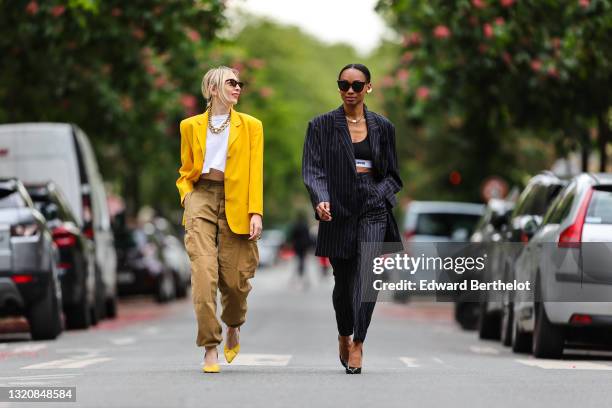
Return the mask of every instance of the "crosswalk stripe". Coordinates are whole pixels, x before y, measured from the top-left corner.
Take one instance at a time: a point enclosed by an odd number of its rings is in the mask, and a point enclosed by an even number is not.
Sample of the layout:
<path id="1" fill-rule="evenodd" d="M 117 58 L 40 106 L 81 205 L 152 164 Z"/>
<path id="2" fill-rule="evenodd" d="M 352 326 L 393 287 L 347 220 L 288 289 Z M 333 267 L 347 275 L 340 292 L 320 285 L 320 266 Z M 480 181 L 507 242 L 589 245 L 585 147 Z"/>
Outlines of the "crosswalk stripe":
<path id="1" fill-rule="evenodd" d="M 135 343 L 136 339 L 132 337 L 124 337 L 126 338 L 121 338 L 111 339 L 111 342 L 116 345 L 128 345 L 134 343 Z"/>
<path id="2" fill-rule="evenodd" d="M 41 343 L 43 344 L 31 344 L 23 345 L 16 347 L 13 351 L 13 352 L 18 353 L 31 353 L 40 351 L 47 348 L 47 344 Z"/>
<path id="3" fill-rule="evenodd" d="M 545 369 L 567 369 L 590 370 L 612 370 L 612 366 L 605 364 L 586 361 L 566 360 L 555 360 L 533 359 L 516 359 L 515 361 L 525 365 Z"/>
<path id="4" fill-rule="evenodd" d="M 4 377 L 0 377 L 0 386 L 4 387 L 11 386 L 16 386 L 20 385 L 24 386 L 31 385 L 41 385 L 39 386 L 57 384 L 70 379 L 74 378 L 79 374 L 51 374 L 47 375 L 38 375 L 22 376 Z"/>
<path id="5" fill-rule="evenodd" d="M 36 375 L 18 376 L 0 377 L 0 381 L 7 380 L 19 380 L 40 379 L 52 379 L 71 378 L 77 376 L 78 374 L 69 373 L 71 374 L 65 373 L 67 374 L 44 374 Z"/>
<path id="6" fill-rule="evenodd" d="M 473 345 L 469 347 L 470 351 L 471 351 L 477 354 L 485 354 L 496 355 L 500 353 L 498 349 L 491 347 L 487 346 L 483 346 Z"/>
<path id="7" fill-rule="evenodd" d="M 399 359 L 409 368 L 416 368 L 420 367 L 420 365 L 415 363 L 416 359 L 415 358 L 405 357 L 400 357 Z"/>
<path id="8" fill-rule="evenodd" d="M 98 358 L 94 358 L 83 360 L 75 360 L 73 363 L 67 364 L 61 367 L 62 368 L 81 368 L 100 363 L 105 362 L 112 360 L 112 358 L 102 357 Z"/>
<path id="9" fill-rule="evenodd" d="M 55 360 L 42 363 L 35 364 L 23 367 L 20 369 L 58 369 L 81 368 L 95 364 L 112 360 L 112 358 L 100 357 L 95 358 L 91 358 L 87 359 L 81 358 L 71 358 Z"/>
<path id="10" fill-rule="evenodd" d="M 234 359 L 231 365 L 248 366 L 287 366 L 289 362 L 293 355 L 260 354 L 249 354 L 241 353 Z M 220 363 L 227 365 L 224 361 Z"/>

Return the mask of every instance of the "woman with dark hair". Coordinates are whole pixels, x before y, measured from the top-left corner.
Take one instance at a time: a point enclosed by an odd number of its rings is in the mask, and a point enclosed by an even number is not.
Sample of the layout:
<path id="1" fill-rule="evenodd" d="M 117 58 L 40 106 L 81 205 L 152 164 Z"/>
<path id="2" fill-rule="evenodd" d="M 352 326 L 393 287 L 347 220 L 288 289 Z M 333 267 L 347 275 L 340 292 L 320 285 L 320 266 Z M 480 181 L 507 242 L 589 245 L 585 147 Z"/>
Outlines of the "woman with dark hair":
<path id="1" fill-rule="evenodd" d="M 310 195 L 316 218 L 320 221 L 315 255 L 329 257 L 333 270 L 335 282 L 333 293 L 333 301 L 339 335 L 339 359 L 348 374 L 360 374 L 362 365 L 363 344 L 375 305 L 376 295 L 371 286 L 372 271 L 361 267 L 369 257 L 381 249 L 382 242 L 401 242 L 396 222 L 391 211 L 396 202 L 395 194 L 403 187 L 398 173 L 394 127 L 390 121 L 380 115 L 368 110 L 364 102 L 366 95 L 372 91 L 370 70 L 362 64 L 349 64 L 340 71 L 337 83 L 343 103 L 339 108 L 312 119 L 309 123 L 304 146 L 302 170 L 304 183 Z"/>

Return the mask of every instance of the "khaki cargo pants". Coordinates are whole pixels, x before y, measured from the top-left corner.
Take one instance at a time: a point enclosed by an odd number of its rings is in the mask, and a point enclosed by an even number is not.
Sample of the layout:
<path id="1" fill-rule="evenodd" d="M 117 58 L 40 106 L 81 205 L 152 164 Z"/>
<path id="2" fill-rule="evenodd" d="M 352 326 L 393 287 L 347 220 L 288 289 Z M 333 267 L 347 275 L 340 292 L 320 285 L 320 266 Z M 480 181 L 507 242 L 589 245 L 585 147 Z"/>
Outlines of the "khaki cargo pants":
<path id="1" fill-rule="evenodd" d="M 198 330 L 196 342 L 198 346 L 213 347 L 222 342 L 222 328 L 216 314 L 217 304 L 217 287 L 220 291 L 222 308 L 221 319 L 227 326 L 237 327 L 245 323 L 247 308 L 247 296 L 251 288 L 249 281 L 254 275 L 259 259 L 258 249 L 256 241 L 248 241 L 248 235 L 236 234 L 231 231 L 226 218 L 225 208 L 224 185 L 222 181 L 218 182 L 200 179 L 194 186 L 194 190 L 187 195 L 184 203 L 186 223 L 185 246 L 191 261 L 191 271 L 192 294 Z"/>

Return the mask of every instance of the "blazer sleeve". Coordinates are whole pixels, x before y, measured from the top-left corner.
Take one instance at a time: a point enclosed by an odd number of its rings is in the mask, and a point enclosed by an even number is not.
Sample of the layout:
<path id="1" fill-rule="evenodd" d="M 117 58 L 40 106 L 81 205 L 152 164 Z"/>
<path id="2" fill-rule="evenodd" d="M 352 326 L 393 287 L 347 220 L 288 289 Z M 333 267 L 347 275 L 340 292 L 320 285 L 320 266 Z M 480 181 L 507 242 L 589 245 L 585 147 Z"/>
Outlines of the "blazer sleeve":
<path id="1" fill-rule="evenodd" d="M 304 144 L 302 166 L 302 174 L 304 183 L 309 193 L 312 204 L 314 209 L 320 202 L 329 202 L 330 198 L 328 190 L 327 176 L 321 160 L 321 135 L 320 128 L 311 121 L 309 123 Z M 318 220 L 318 217 L 315 212 L 315 216 Z"/>
<path id="2" fill-rule="evenodd" d="M 192 133 L 192 126 L 188 124 L 184 119 L 180 124 L 181 144 L 181 166 L 179 169 L 179 177 L 176 182 L 180 197 L 181 206 L 184 206 L 184 200 L 186 195 L 193 190 L 193 183 L 187 178 L 193 169 Z"/>
<path id="3" fill-rule="evenodd" d="M 264 146 L 263 125 L 258 119 L 251 128 L 250 133 L 250 150 L 249 185 L 249 191 L 248 214 L 260 214 L 263 218 L 263 164 Z"/>
<path id="4" fill-rule="evenodd" d="M 385 158 L 388 164 L 387 168 L 387 172 L 385 176 L 377 185 L 378 192 L 387 200 L 392 207 L 394 207 L 397 201 L 395 195 L 398 192 L 402 189 L 403 185 L 399 174 L 395 138 L 395 126 L 389 122 L 385 127 L 385 134 L 387 141 L 384 146 L 385 148 Z"/>

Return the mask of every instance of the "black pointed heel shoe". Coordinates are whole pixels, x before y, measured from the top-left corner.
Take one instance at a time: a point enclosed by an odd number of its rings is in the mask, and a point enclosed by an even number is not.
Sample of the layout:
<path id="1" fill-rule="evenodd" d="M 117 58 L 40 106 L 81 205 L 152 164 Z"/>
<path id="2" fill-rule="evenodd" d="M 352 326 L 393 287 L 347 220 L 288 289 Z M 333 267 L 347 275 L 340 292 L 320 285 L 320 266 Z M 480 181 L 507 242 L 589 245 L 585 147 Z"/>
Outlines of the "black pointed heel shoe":
<path id="1" fill-rule="evenodd" d="M 346 369 L 348 368 L 348 354 L 350 350 L 350 347 L 351 341 L 349 336 L 340 336 L 339 334 L 338 338 L 339 344 L 339 360 L 342 366 Z M 343 354 L 347 356 L 345 361 L 343 358 Z M 346 337 L 346 340 L 345 340 L 341 337 Z"/>
<path id="2" fill-rule="evenodd" d="M 363 351 L 361 347 L 358 351 L 355 343 L 351 343 L 351 346 L 349 352 L 349 361 L 346 368 L 346 374 L 361 374 L 362 368 L 362 363 Z M 351 362 L 355 363 L 357 359 L 355 355 L 359 352 L 358 362 L 355 367 L 350 365 L 351 360 L 354 360 Z M 351 355 L 354 357 L 351 359 Z"/>

